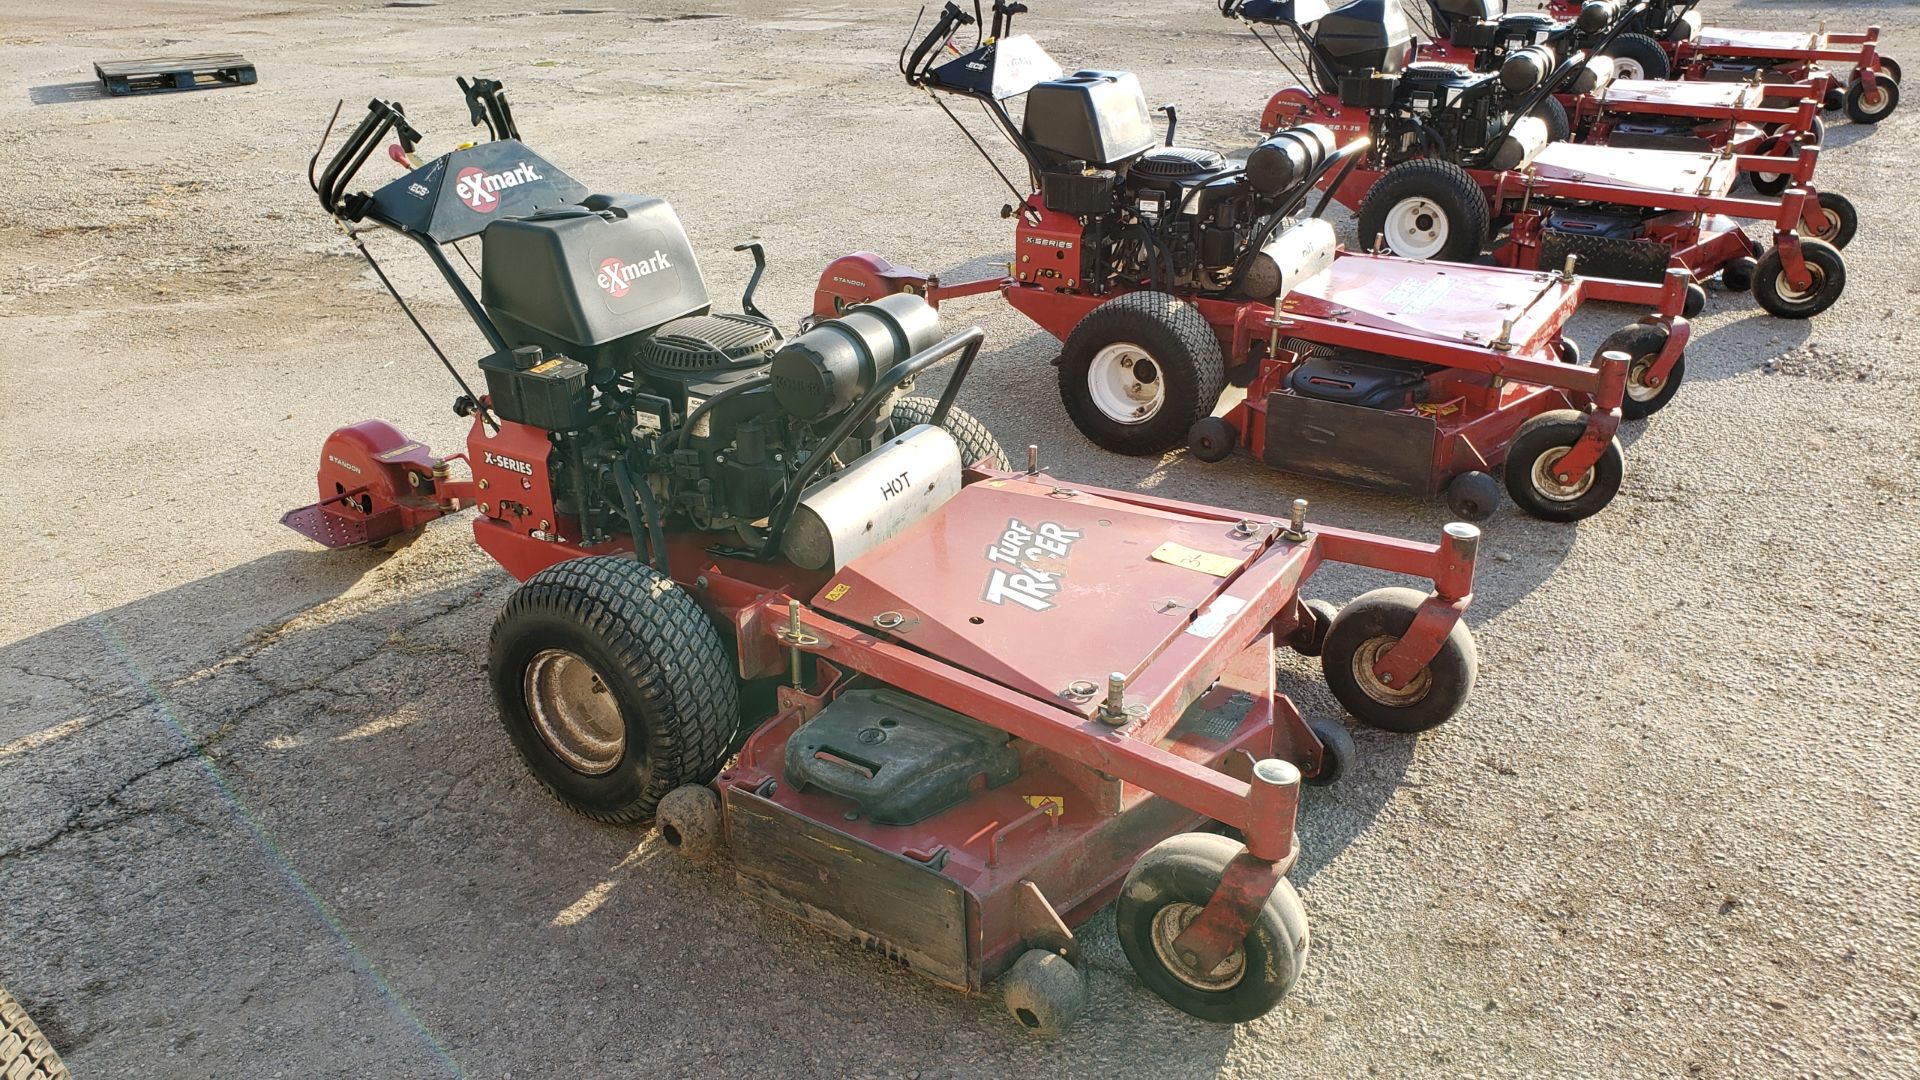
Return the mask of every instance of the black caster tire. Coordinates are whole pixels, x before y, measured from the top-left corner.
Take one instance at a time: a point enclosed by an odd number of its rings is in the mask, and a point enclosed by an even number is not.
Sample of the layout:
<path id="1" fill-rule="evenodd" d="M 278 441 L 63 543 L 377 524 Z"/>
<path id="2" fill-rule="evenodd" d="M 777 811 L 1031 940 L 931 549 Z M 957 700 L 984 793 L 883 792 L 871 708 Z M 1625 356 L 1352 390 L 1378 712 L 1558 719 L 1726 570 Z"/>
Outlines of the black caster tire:
<path id="1" fill-rule="evenodd" d="M 1587 473 L 1564 484 L 1556 479 L 1551 468 L 1584 434 L 1589 418 L 1575 410 L 1555 410 L 1535 416 L 1521 426 L 1509 448 L 1504 473 L 1508 493 L 1522 510 L 1539 519 L 1564 523 L 1582 520 L 1602 510 L 1616 495 L 1624 476 L 1624 452 L 1616 437 Z"/>
<path id="2" fill-rule="evenodd" d="M 1485 193 L 1465 170 L 1453 162 L 1425 158 L 1399 163 L 1386 171 L 1367 194 L 1356 217 L 1361 247 L 1371 250 L 1377 237 L 1383 238 L 1386 249 L 1400 257 L 1455 262 L 1470 262 L 1481 253 L 1488 234 L 1490 211 Z"/>
<path id="3" fill-rule="evenodd" d="M 1496 512 L 1501 502 L 1500 484 L 1494 477 L 1482 471 L 1474 470 L 1458 474 L 1449 482 L 1446 492 L 1446 501 L 1451 512 L 1460 519 L 1476 522 L 1486 520 Z"/>
<path id="4" fill-rule="evenodd" d="M 1580 366 L 1583 362 L 1582 352 L 1577 342 L 1568 338 L 1563 338 L 1553 343 L 1556 356 L 1560 362 L 1574 366 Z"/>
<path id="5" fill-rule="evenodd" d="M 1327 635 L 1338 612 L 1338 608 L 1330 602 L 1320 599 L 1311 599 L 1303 602 L 1308 617 L 1285 641 L 1301 656 L 1314 657 L 1321 655 Z"/>
<path id="6" fill-rule="evenodd" d="M 1115 906 L 1116 928 L 1124 954 L 1143 982 L 1163 1000 L 1194 1017 L 1218 1023 L 1239 1023 L 1254 1020 L 1270 1011 L 1287 994 L 1303 967 L 1311 945 L 1306 914 L 1290 882 L 1283 879 L 1261 907 L 1240 947 L 1211 972 L 1193 972 L 1173 954 L 1173 941 L 1212 898 L 1230 861 L 1244 848 L 1241 842 L 1213 833 L 1179 833 L 1146 851 L 1128 872 Z"/>
<path id="7" fill-rule="evenodd" d="M 1827 112 L 1837 112 L 1843 109 L 1846 101 L 1845 91 L 1837 88 L 1827 90 L 1822 100 L 1822 109 Z"/>
<path id="8" fill-rule="evenodd" d="M 1621 33 L 1603 52 L 1614 60 L 1616 78 L 1655 80 L 1667 80 L 1671 74 L 1671 66 L 1668 56 L 1658 41 L 1648 35 L 1637 33 Z"/>
<path id="9" fill-rule="evenodd" d="M 1689 282 L 1686 287 L 1685 299 L 1683 303 L 1683 315 L 1688 318 L 1695 318 L 1704 310 L 1707 300 L 1707 296 L 1705 288 L 1696 282 Z"/>
<path id="10" fill-rule="evenodd" d="M 1195 424 L 1212 413 L 1227 383 L 1219 342 L 1208 322 L 1194 306 L 1165 293 L 1144 291 L 1122 295 L 1091 310 L 1070 333 L 1061 353 L 1058 376 L 1064 405 L 1075 426 L 1094 443 L 1109 451 L 1132 455 L 1159 454 L 1182 444 Z"/>
<path id="11" fill-rule="evenodd" d="M 23 1007 L 4 988 L 0 988 L 0 1076 L 10 1080 L 72 1080 L 71 1074 L 58 1053 Z"/>
<path id="12" fill-rule="evenodd" d="M 535 574 L 515 591 L 494 622 L 488 666 L 493 690 L 509 737 L 540 783 L 571 810 L 593 819 L 619 825 L 651 821 L 664 797 L 681 785 L 706 783 L 718 772 L 740 719 L 739 686 L 731 654 L 700 606 L 677 584 L 653 568 L 628 557 L 596 556 L 566 561 Z"/>
<path id="13" fill-rule="evenodd" d="M 1858 223 L 1857 211 L 1849 199 L 1839 193 L 1822 191 L 1816 197 L 1823 226 L 1807 235 L 1843 250 L 1856 235 Z"/>
<path id="14" fill-rule="evenodd" d="M 1830 308 L 1845 290 L 1845 261 L 1838 249 L 1820 240 L 1806 238 L 1800 242 L 1803 257 L 1813 275 L 1813 282 L 1805 292 L 1794 290 L 1785 278 L 1782 259 L 1777 248 L 1771 249 L 1759 260 L 1755 268 L 1751 287 L 1757 301 L 1764 310 L 1777 317 L 1795 319 L 1811 318 Z"/>
<path id="15" fill-rule="evenodd" d="M 1864 125 L 1874 125 L 1883 120 L 1895 110 L 1899 101 L 1899 85 L 1896 80 L 1884 76 L 1877 78 L 1874 92 L 1870 96 L 1861 82 L 1854 82 L 1848 88 L 1845 94 L 1843 108 L 1851 121 Z"/>
<path id="16" fill-rule="evenodd" d="M 1469 699 L 1477 676 L 1477 646 L 1464 620 L 1456 621 L 1437 654 L 1403 688 L 1384 685 L 1373 672 L 1373 665 L 1405 635 L 1427 595 L 1407 587 L 1388 587 L 1364 594 L 1342 608 L 1326 641 L 1321 659 L 1323 672 L 1333 695 L 1357 720 L 1379 729 L 1405 734 L 1427 731 L 1451 718 Z"/>
<path id="17" fill-rule="evenodd" d="M 1746 173 L 1747 180 L 1757 194 L 1770 198 L 1778 198 L 1791 184 L 1791 175 L 1787 172 L 1772 173 L 1760 171 Z M 1791 160 L 1791 146 L 1785 147 L 1787 153 L 1782 153 L 1783 145 L 1791 142 L 1785 136 L 1774 136 L 1761 144 L 1756 150 L 1756 156 L 1769 157 L 1779 157 L 1784 161 Z"/>
<path id="18" fill-rule="evenodd" d="M 1042 1036 L 1058 1035 L 1070 1028 L 1084 1010 L 1088 995 L 1084 973 L 1062 955 L 1042 949 L 1028 949 L 1001 978 L 1003 1003 L 1009 1014 L 1023 1029 Z"/>
<path id="19" fill-rule="evenodd" d="M 697 860 L 704 860 L 724 847 L 724 824 L 720 796 L 706 784 L 689 784 L 673 789 L 661 800 L 656 812 L 656 818 L 662 840 L 685 856 Z"/>
<path id="20" fill-rule="evenodd" d="M 1308 726 L 1323 747 L 1319 770 L 1310 775 L 1303 774 L 1303 783 L 1310 786 L 1323 787 L 1332 785 L 1343 776 L 1357 757 L 1357 748 L 1352 735 L 1346 727 L 1336 721 L 1324 719 L 1308 720 Z"/>
<path id="21" fill-rule="evenodd" d="M 1658 387 L 1647 385 L 1648 374 L 1668 340 L 1669 328 L 1659 324 L 1641 323 L 1618 330 L 1603 342 L 1597 355 L 1618 351 L 1628 356 L 1627 380 L 1621 407 L 1623 420 L 1643 420 L 1664 408 L 1674 397 L 1684 377 L 1684 356 L 1677 359 L 1667 378 Z"/>
<path id="22" fill-rule="evenodd" d="M 950 407 L 944 422 L 940 426 L 954 438 L 960 450 L 963 465 L 970 466 L 985 461 L 991 469 L 1006 469 L 1009 465 L 1008 458 L 998 441 L 984 424 L 965 410 L 955 405 Z M 930 423 L 939 403 L 934 398 L 912 396 L 900 398 L 894 404 L 889 428 L 896 436 L 919 424 Z"/>
<path id="23" fill-rule="evenodd" d="M 1188 433 L 1187 443 L 1190 453 L 1201 462 L 1216 463 L 1225 460 L 1232 454 L 1237 445 L 1238 433 L 1227 421 L 1220 417 L 1208 416 L 1195 423 Z"/>
<path id="24" fill-rule="evenodd" d="M 1824 120 L 1817 116 L 1812 119 L 1807 135 L 1810 145 L 1818 148 L 1824 148 L 1825 126 Z"/>
<path id="25" fill-rule="evenodd" d="M 1751 257 L 1743 256 L 1728 261 L 1720 269 L 1721 284 L 1730 291 L 1745 292 L 1751 288 L 1754 272 L 1758 261 Z"/>

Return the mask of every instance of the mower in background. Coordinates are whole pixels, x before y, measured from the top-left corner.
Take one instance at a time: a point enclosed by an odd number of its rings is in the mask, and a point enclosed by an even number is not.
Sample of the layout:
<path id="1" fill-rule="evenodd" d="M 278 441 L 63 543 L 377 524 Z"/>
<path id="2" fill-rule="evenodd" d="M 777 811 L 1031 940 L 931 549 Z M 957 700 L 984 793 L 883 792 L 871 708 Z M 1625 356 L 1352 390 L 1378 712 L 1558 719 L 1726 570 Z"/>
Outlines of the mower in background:
<path id="1" fill-rule="evenodd" d="M 647 195 L 593 193 L 521 142 L 497 82 L 461 83 L 493 138 L 416 164 L 419 136 L 398 104 L 378 100 L 313 182 L 322 204 L 379 271 L 362 235 L 378 226 L 424 251 L 486 340 L 484 395 L 463 387 L 455 409 L 472 420 L 464 452 L 440 453 L 375 420 L 340 429 L 322 447 L 318 501 L 285 522 L 328 547 L 370 545 L 470 508 L 477 543 L 522 582 L 493 624 L 489 677 L 510 738 L 538 780 L 569 808 L 602 822 L 659 825 L 662 840 L 693 856 L 726 854 L 741 889 L 939 983 L 969 991 L 1000 978 L 1009 1011 L 1027 1028 L 1058 1031 L 1086 1000 L 1076 927 L 1111 901 L 1124 952 L 1149 988 L 1187 1013 L 1225 1023 L 1262 1016 L 1291 988 L 1308 956 L 1307 916 L 1285 876 L 1299 854 L 1294 825 L 1301 784 L 1331 782 L 1354 752 L 1341 723 L 1307 719 L 1274 685 L 1276 647 L 1320 657 L 1332 693 L 1365 723 L 1409 733 L 1445 722 L 1471 693 L 1478 660 L 1465 621 L 1479 531 L 1453 524 L 1431 545 L 1310 524 L 1302 502 L 1278 518 L 1072 484 L 1043 472 L 1035 449 L 1013 470 L 990 434 L 954 403 L 984 338 L 978 327 L 948 336 L 923 298 L 897 294 L 851 307 L 787 340 L 755 308 L 751 281 L 739 315 L 715 315 L 689 241 L 669 204 Z M 1328 561 L 1427 579 L 1431 590 L 1378 589 L 1339 609 L 1300 597 L 1302 583 Z M 391 134 L 409 171 L 371 193 L 351 191 L 357 171 Z M 916 376 L 956 363 L 938 399 L 907 395 Z M 477 294 L 457 267 L 478 238 Z"/>
<path id="2" fill-rule="evenodd" d="M 1653 283 L 1677 269 L 1693 280 L 1689 315 L 1705 304 L 1703 282 L 1718 273 L 1729 289 L 1751 288 L 1760 306 L 1775 317 L 1807 319 L 1829 308 L 1844 291 L 1845 268 L 1840 249 L 1856 231 L 1852 206 L 1836 194 L 1815 192 L 1811 182 L 1820 149 L 1802 143 L 1793 159 L 1699 152 L 1553 142 L 1536 107 L 1564 87 L 1581 94 L 1596 88 L 1605 65 L 1590 51 L 1574 51 L 1517 101 L 1496 72 L 1473 72 L 1459 65 L 1413 60 L 1415 37 L 1397 0 L 1356 0 L 1330 11 L 1322 0 L 1221 0 L 1222 12 L 1245 21 L 1271 50 L 1259 25 L 1283 27 L 1316 75 L 1313 85 L 1282 88 L 1262 110 L 1261 129 L 1273 132 L 1308 122 L 1325 123 L 1345 143 L 1365 139 L 1369 147 L 1359 168 L 1321 179 L 1336 200 L 1355 211 L 1361 240 L 1407 257 L 1476 260 L 1497 231 L 1492 253 L 1500 266 L 1558 268 L 1571 256 L 1588 272 Z M 1731 191 L 1742 173 L 1787 178 L 1779 198 L 1736 198 Z M 1743 220 L 1771 226 L 1774 246 L 1764 250 L 1744 233 Z"/>
<path id="3" fill-rule="evenodd" d="M 1166 145 L 1159 145 L 1140 85 L 1131 72 L 1061 70 L 1031 37 L 1009 33 L 1020 4 L 994 7 L 994 26 L 971 50 L 940 63 L 955 33 L 975 20 L 951 2 L 901 67 L 909 83 L 931 94 L 978 100 L 1025 160 L 1031 186 L 1013 189 L 1014 258 L 1005 277 L 949 284 L 865 252 L 838 259 L 819 279 L 816 316 L 906 290 L 936 302 L 995 291 L 1065 344 L 1056 362 L 1065 409 L 1082 434 L 1114 452 L 1156 455 L 1186 443 L 1201 460 L 1219 460 L 1241 447 L 1280 470 L 1429 497 L 1445 494 L 1455 514 L 1476 520 L 1494 512 L 1503 488 L 1526 513 L 1554 522 L 1581 520 L 1608 505 L 1622 481 L 1625 457 L 1614 434 L 1621 419 L 1643 417 L 1666 405 L 1682 380 L 1687 283 L 1681 274 L 1653 286 L 1541 271 L 1440 264 L 1340 251 L 1327 221 L 1301 211 L 1316 182 L 1347 175 L 1361 160 L 1365 139 L 1336 148 L 1333 132 L 1313 123 L 1278 131 L 1239 161 L 1174 143 L 1175 110 L 1169 105 Z M 1565 336 L 1566 322 L 1593 298 L 1633 303 L 1656 313 L 1608 338 L 1591 364 Z M 1222 408 L 1228 385 L 1247 388 L 1245 402 Z M 1016 123 L 1007 102 L 1023 95 L 1025 115 Z"/>

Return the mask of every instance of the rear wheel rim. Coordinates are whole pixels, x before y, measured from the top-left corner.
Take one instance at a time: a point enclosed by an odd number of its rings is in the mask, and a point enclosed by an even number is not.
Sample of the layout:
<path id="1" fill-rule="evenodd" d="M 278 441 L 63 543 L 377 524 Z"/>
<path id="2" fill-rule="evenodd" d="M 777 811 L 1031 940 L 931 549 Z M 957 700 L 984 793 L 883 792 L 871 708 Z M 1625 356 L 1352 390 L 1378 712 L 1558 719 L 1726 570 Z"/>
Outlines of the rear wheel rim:
<path id="1" fill-rule="evenodd" d="M 1570 452 L 1571 447 L 1555 447 L 1544 452 L 1536 458 L 1531 469 L 1531 479 L 1534 490 L 1543 498 L 1553 502 L 1570 503 L 1582 497 L 1592 488 L 1594 481 L 1594 470 L 1590 469 L 1569 483 L 1563 483 L 1555 476 L 1555 465 Z"/>
<path id="2" fill-rule="evenodd" d="M 1237 945 L 1212 971 L 1201 972 L 1180 958 L 1174 942 L 1204 910 L 1201 905 L 1177 901 L 1164 906 L 1154 913 L 1150 935 L 1156 956 L 1163 967 L 1183 982 L 1199 990 L 1214 992 L 1230 990 L 1244 978 L 1246 970 L 1245 947 Z"/>
<path id="3" fill-rule="evenodd" d="M 1150 354 L 1135 344 L 1120 341 L 1097 351 L 1088 369 L 1087 381 L 1090 398 L 1102 415 L 1113 421 L 1124 424 L 1140 424 L 1151 420 L 1164 406 L 1166 394 L 1165 379 Z"/>
<path id="4" fill-rule="evenodd" d="M 1384 225 L 1389 248 L 1395 253 L 1407 258 L 1433 258 L 1446 246 L 1450 232 L 1450 225 L 1446 215 L 1436 202 L 1424 196 L 1413 196 L 1396 203 L 1388 213 Z"/>
<path id="5" fill-rule="evenodd" d="M 1645 76 L 1644 69 L 1638 61 L 1630 58 L 1614 57 L 1615 79 L 1642 80 Z"/>
<path id="6" fill-rule="evenodd" d="M 625 725 L 618 704 L 608 686 L 591 664 L 565 649 L 545 649 L 535 655 L 527 667 L 523 680 L 525 701 L 536 730 L 549 749 L 567 767 L 584 775 L 597 776 L 613 771 L 625 753 Z"/>

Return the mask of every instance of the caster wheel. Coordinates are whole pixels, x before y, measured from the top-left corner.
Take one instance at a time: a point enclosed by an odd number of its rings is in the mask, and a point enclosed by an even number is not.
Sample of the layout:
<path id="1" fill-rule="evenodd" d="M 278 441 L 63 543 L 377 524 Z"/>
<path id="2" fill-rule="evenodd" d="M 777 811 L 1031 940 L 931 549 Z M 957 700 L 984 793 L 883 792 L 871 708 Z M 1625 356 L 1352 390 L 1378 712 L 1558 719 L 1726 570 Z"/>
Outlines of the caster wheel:
<path id="1" fill-rule="evenodd" d="M 1456 621 L 1437 654 L 1403 686 L 1387 686 L 1372 670 L 1383 654 L 1393 648 L 1409 630 L 1426 595 L 1410 588 L 1388 587 L 1365 594 L 1343 607 L 1329 634 L 1321 659 L 1323 672 L 1333 694 L 1352 715 L 1371 726 L 1399 733 L 1414 733 L 1431 729 L 1453 716 L 1469 697 L 1477 676 L 1477 648 L 1465 621 Z"/>
<path id="2" fill-rule="evenodd" d="M 1841 110 L 1845 103 L 1845 92 L 1837 88 L 1827 90 L 1823 98 L 1822 107 L 1826 112 L 1836 112 Z"/>
<path id="3" fill-rule="evenodd" d="M 1322 745 L 1322 758 L 1319 770 L 1311 775 L 1303 775 L 1303 783 L 1316 787 L 1329 786 L 1341 778 L 1356 758 L 1357 750 L 1353 737 L 1345 726 L 1333 720 L 1317 719 L 1308 721 L 1308 726 Z"/>
<path id="4" fill-rule="evenodd" d="M 1578 343 L 1571 339 L 1563 338 L 1553 343 L 1556 355 L 1560 362 L 1576 366 L 1583 364 L 1582 354 Z"/>
<path id="5" fill-rule="evenodd" d="M 656 815 L 661 837 L 665 842 L 690 858 L 703 859 L 715 853 L 723 845 L 724 833 L 720 800 L 716 792 L 704 785 L 692 784 L 673 789 L 660 802 Z"/>
<path id="6" fill-rule="evenodd" d="M 1308 614 L 1308 620 L 1291 635 L 1288 641 L 1300 655 L 1311 657 L 1321 655 L 1327 635 L 1339 610 L 1329 601 L 1314 599 L 1303 602 Z"/>
<path id="7" fill-rule="evenodd" d="M 1147 850 L 1129 871 L 1116 904 L 1116 928 L 1124 953 L 1143 982 L 1167 1003 L 1200 1019 L 1221 1023 L 1247 1022 L 1268 1013 L 1285 995 L 1299 976 L 1310 947 L 1306 913 L 1290 883 L 1282 879 L 1256 914 L 1242 943 L 1211 971 L 1197 971 L 1177 956 L 1174 942 L 1210 901 L 1232 859 L 1243 849 L 1243 844 L 1219 834 L 1182 832 Z"/>
<path id="8" fill-rule="evenodd" d="M 1768 251 L 1756 265 L 1752 287 L 1757 303 L 1772 315 L 1783 318 L 1806 319 L 1825 311 L 1835 303 L 1844 290 L 1845 268 L 1842 254 L 1831 245 L 1819 240 L 1809 238 L 1801 241 L 1802 255 L 1812 275 L 1812 282 L 1806 290 L 1797 290 L 1787 281 L 1781 257 L 1777 248 Z"/>
<path id="9" fill-rule="evenodd" d="M 1604 341 L 1599 352 L 1619 351 L 1628 357 L 1628 375 L 1621 407 L 1623 419 L 1642 420 L 1665 407 L 1677 392 L 1684 375 L 1684 356 L 1678 358 L 1665 379 L 1658 386 L 1648 385 L 1649 374 L 1668 338 L 1667 328 L 1657 324 L 1638 324 L 1618 330 Z"/>
<path id="10" fill-rule="evenodd" d="M 1894 111 L 1899 101 L 1899 86 L 1897 81 L 1882 74 L 1876 81 L 1875 90 L 1870 94 L 1862 83 L 1856 82 L 1849 86 L 1845 93 L 1843 107 L 1851 121 L 1864 125 L 1871 125 L 1879 123 Z"/>
<path id="11" fill-rule="evenodd" d="M 1742 257 L 1731 260 L 1723 265 L 1720 271 L 1721 285 L 1732 291 L 1746 292 L 1751 286 L 1757 261 L 1750 257 Z"/>
<path id="12" fill-rule="evenodd" d="M 1210 463 L 1222 461 L 1231 455 L 1237 444 L 1238 432 L 1221 417 L 1209 416 L 1197 421 L 1189 431 L 1187 443 L 1190 453 L 1199 460 Z"/>
<path id="13" fill-rule="evenodd" d="M 1851 201 L 1839 193 L 1822 191 L 1817 194 L 1819 225 L 1808 234 L 1837 248 L 1845 248 L 1857 231 L 1857 212 Z"/>
<path id="14" fill-rule="evenodd" d="M 1031 949 L 1023 953 L 1002 979 L 1003 1002 L 1008 1012 L 1022 1028 L 1040 1035 L 1057 1035 L 1071 1027 L 1084 1009 L 1088 997 L 1084 974 L 1064 957 L 1046 950 Z"/>
<path id="15" fill-rule="evenodd" d="M 1504 471 L 1507 490 L 1518 506 L 1532 516 L 1548 521 L 1571 522 L 1590 517 L 1605 507 L 1616 495 L 1624 474 L 1624 451 L 1615 437 L 1596 463 L 1581 475 L 1561 480 L 1553 468 L 1583 435 L 1587 424 L 1587 416 L 1572 410 L 1557 410 L 1539 414 L 1521 426 L 1509 448 Z"/>
<path id="16" fill-rule="evenodd" d="M 1499 482 L 1488 473 L 1475 470 L 1458 474 L 1447 484 L 1446 499 L 1450 510 L 1454 515 L 1469 521 L 1483 521 L 1497 510 L 1501 500 Z"/>
<path id="17" fill-rule="evenodd" d="M 1782 194 L 1791 183 L 1791 175 L 1786 172 L 1774 173 L 1755 171 L 1746 175 L 1756 193 L 1769 198 L 1775 198 Z M 1784 136 L 1776 136 L 1767 140 L 1756 148 L 1755 155 L 1763 157 L 1778 157 L 1790 161 L 1794 151 Z"/>
<path id="18" fill-rule="evenodd" d="M 1707 299 L 1706 289 L 1696 282 L 1689 282 L 1686 287 L 1686 295 L 1683 305 L 1683 315 L 1688 318 L 1697 317 L 1704 309 Z"/>

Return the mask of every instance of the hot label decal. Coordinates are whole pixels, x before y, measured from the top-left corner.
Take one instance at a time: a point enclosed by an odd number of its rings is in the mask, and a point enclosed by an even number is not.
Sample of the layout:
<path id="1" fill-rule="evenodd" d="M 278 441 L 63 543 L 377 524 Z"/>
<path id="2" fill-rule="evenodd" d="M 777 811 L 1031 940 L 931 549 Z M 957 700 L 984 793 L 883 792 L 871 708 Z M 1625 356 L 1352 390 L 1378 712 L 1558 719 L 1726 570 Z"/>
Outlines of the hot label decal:
<path id="1" fill-rule="evenodd" d="M 469 167 L 460 171 L 455 178 L 455 193 L 469 208 L 478 212 L 490 213 L 499 207 L 498 191 L 544 178 L 529 164 L 524 162 L 514 169 L 499 173 L 488 173 L 479 167 Z"/>
<path id="2" fill-rule="evenodd" d="M 626 295 L 633 282 L 647 275 L 672 268 L 664 252 L 656 251 L 652 256 L 637 262 L 629 262 L 616 257 L 607 258 L 601 264 L 595 277 L 600 288 L 617 298 Z"/>
<path id="3" fill-rule="evenodd" d="M 1074 542 L 1084 535 L 1081 531 L 1069 530 L 1056 523 L 1044 522 L 1030 528 L 1018 519 L 1011 519 L 1000 539 L 986 550 L 986 560 L 995 566 L 990 573 L 983 596 L 986 602 L 998 605 L 1010 601 L 1037 612 L 1052 609 L 1064 571 L 1039 569 L 1030 564 L 1039 560 L 1066 559 Z"/>

